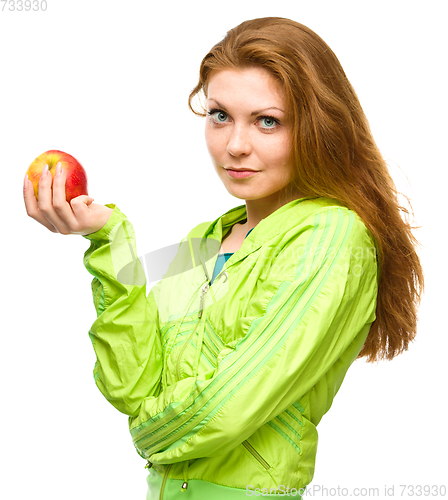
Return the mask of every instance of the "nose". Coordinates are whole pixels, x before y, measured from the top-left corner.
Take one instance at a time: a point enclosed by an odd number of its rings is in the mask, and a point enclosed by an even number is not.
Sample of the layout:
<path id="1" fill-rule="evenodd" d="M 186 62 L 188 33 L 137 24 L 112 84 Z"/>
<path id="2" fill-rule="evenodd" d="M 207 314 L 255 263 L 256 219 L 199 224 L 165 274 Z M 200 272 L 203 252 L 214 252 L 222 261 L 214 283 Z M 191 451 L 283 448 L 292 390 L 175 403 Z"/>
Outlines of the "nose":
<path id="1" fill-rule="evenodd" d="M 244 127 L 239 125 L 235 125 L 232 129 L 228 142 L 227 146 L 227 150 L 231 156 L 237 157 L 250 154 L 251 150 L 251 146 L 249 132 Z"/>

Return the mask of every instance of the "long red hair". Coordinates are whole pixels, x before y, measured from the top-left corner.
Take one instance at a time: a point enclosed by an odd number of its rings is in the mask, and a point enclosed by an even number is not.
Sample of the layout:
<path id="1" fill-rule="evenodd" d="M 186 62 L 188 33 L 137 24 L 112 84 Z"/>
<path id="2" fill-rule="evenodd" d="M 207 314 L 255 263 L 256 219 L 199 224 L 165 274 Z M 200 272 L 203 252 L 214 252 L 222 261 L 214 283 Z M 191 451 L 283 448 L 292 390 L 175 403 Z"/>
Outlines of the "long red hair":
<path id="1" fill-rule="evenodd" d="M 205 111 L 195 111 L 191 100 L 202 91 L 207 97 L 207 85 L 211 72 L 215 70 L 258 66 L 266 69 L 280 81 L 284 90 L 287 115 L 291 128 L 292 138 L 291 161 L 294 166 L 293 179 L 285 194 L 299 192 L 304 196 L 335 198 L 359 215 L 376 240 L 379 253 L 380 274 L 376 317 L 364 346 L 358 357 L 366 357 L 370 362 L 382 359 L 392 359 L 405 350 L 416 335 L 418 307 L 424 287 L 424 275 L 416 249 L 418 242 L 412 233 L 415 228 L 402 218 L 402 212 L 409 216 L 409 211 L 398 203 L 398 193 L 387 166 L 374 140 L 366 117 L 356 94 L 335 54 L 319 36 L 306 26 L 285 18 L 270 17 L 246 21 L 228 32 L 224 39 L 213 47 L 201 62 L 199 81 L 189 96 L 189 107 L 196 115 L 205 116 Z"/>

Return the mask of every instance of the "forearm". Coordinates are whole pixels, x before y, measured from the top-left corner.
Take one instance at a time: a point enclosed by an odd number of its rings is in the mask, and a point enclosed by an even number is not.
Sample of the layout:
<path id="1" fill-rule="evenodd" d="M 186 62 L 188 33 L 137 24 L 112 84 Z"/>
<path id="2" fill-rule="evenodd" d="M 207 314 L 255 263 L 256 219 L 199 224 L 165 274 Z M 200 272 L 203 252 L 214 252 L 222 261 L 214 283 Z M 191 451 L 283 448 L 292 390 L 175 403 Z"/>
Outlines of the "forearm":
<path id="1" fill-rule="evenodd" d="M 128 415 L 137 415 L 143 399 L 158 392 L 162 368 L 162 362 L 157 307 L 152 292 L 146 297 L 146 283 L 143 269 L 140 262 L 136 257 L 135 238 L 132 225 L 118 209 L 114 207 L 114 212 L 105 227 L 96 233 L 84 236 L 92 242 L 84 257 L 85 268 L 93 275 L 92 289 L 97 318 L 88 332 L 95 351 L 97 359 L 94 370 L 95 383 L 108 401 L 120 411 Z"/>

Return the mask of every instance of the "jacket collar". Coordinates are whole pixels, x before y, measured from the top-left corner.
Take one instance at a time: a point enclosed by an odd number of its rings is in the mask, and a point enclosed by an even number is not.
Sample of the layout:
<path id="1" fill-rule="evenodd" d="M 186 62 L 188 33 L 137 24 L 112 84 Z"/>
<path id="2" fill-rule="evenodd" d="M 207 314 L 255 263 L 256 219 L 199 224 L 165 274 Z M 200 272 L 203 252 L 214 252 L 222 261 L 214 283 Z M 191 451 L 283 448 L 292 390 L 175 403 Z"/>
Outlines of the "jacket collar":
<path id="1" fill-rule="evenodd" d="M 285 233 L 290 229 L 297 225 L 297 206 L 305 200 L 313 199 L 317 197 L 304 197 L 292 201 L 284 205 L 262 220 L 256 225 L 244 241 L 240 249 L 231 256 L 226 265 L 229 267 L 243 259 L 248 255 L 258 249 L 281 232 Z M 202 264 L 205 274 L 211 278 L 217 257 L 216 250 L 211 254 L 207 248 L 211 248 L 216 249 L 216 243 L 210 246 L 205 245 L 206 241 L 210 240 L 222 241 L 223 235 L 227 233 L 233 225 L 247 218 L 246 205 L 240 205 L 228 211 L 210 223 L 202 237 L 203 244 L 201 244 L 202 251 L 200 252 Z"/>

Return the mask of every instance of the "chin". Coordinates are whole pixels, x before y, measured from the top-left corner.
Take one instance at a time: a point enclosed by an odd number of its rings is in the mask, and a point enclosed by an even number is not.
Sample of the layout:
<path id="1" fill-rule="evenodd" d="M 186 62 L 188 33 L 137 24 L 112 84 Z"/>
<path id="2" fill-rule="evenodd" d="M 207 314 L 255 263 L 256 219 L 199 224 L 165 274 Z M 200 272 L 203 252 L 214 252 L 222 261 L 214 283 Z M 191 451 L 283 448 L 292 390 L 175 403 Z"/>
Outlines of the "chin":
<path id="1" fill-rule="evenodd" d="M 262 194 L 258 193 L 260 192 L 255 193 L 251 190 L 245 190 L 227 189 L 228 192 L 234 197 L 238 199 L 245 200 L 253 200 L 262 199 L 270 195 Z"/>

